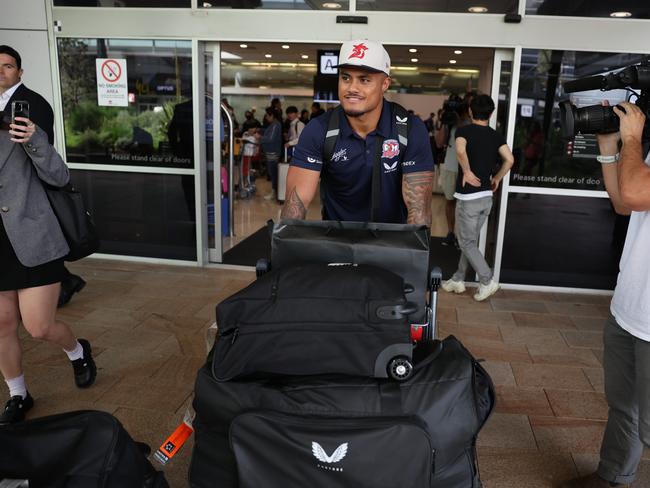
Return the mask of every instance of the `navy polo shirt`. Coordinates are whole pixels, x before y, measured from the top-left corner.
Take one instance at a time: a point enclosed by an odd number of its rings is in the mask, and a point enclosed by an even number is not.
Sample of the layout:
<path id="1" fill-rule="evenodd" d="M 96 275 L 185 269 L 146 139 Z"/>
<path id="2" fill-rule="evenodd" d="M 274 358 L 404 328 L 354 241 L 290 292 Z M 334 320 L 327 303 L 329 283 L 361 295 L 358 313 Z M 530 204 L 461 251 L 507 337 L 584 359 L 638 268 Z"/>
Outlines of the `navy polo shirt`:
<path id="1" fill-rule="evenodd" d="M 319 117 L 311 120 L 302 132 L 291 161 L 292 166 L 321 172 L 325 164 L 326 184 L 321 198 L 326 220 L 334 220 L 368 222 L 371 214 L 372 173 L 376 150 L 376 139 L 380 138 L 382 143 L 381 178 L 381 205 L 379 215 L 374 219 L 379 222 L 406 223 L 407 211 L 402 195 L 402 173 L 433 171 L 434 163 L 428 133 L 424 124 L 418 117 L 410 116 L 407 148 L 401 164 L 397 129 L 391 118 L 391 106 L 385 99 L 377 128 L 363 139 L 353 131 L 342 111 L 340 113 L 340 132 L 331 160 L 323 163 L 323 149 L 329 117 Z"/>

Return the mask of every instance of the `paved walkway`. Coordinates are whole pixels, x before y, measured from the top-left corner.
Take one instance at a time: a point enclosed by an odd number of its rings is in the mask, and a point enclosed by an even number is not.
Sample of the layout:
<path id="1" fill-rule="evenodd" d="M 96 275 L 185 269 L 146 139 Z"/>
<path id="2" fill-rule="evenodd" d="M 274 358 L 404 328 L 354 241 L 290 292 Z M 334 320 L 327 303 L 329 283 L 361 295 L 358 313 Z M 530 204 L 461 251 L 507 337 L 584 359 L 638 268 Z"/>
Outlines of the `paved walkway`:
<path id="1" fill-rule="evenodd" d="M 498 389 L 498 408 L 479 438 L 480 469 L 486 488 L 551 488 L 552 482 L 594 470 L 607 411 L 603 393 L 601 328 L 608 313 L 609 297 L 501 291 L 487 303 L 475 303 L 468 294 L 461 297 L 440 292 L 439 335 L 456 334 L 478 358 L 482 358 Z M 178 424 L 191 398 L 195 373 L 205 360 L 205 330 L 214 321 L 215 305 L 253 280 L 254 272 L 151 265 L 89 259 L 70 267 L 88 281 L 88 285 L 58 316 L 70 324 L 78 336 L 91 339 L 99 369 L 97 385 L 86 391 L 77 390 L 73 384 L 71 368 L 64 355 L 58 348 L 24 337 L 26 378 L 37 403 L 29 417 L 89 408 L 115 413 L 134 438 L 148 443 L 155 449 Z M 185 487 L 192 441 L 165 468 L 171 487 Z M 650 452 L 646 454 L 635 488 L 650 486 Z M 7 392 L 2 382 L 0 394 L 3 399 Z"/>

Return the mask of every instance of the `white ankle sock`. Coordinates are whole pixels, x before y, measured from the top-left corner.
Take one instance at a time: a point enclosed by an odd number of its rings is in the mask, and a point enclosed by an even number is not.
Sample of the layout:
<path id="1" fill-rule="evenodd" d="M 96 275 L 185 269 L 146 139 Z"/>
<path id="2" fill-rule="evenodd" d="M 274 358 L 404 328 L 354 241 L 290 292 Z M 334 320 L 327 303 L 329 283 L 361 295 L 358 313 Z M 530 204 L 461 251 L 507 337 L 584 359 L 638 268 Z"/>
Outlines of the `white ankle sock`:
<path id="1" fill-rule="evenodd" d="M 71 351 L 65 350 L 64 348 L 64 351 L 67 355 L 70 361 L 72 361 L 83 358 L 83 348 L 81 344 L 77 341 L 76 342 L 76 348 Z"/>
<path id="2" fill-rule="evenodd" d="M 10 379 L 6 379 L 5 381 L 9 388 L 9 393 L 10 397 L 20 395 L 24 399 L 27 395 L 27 391 L 25 381 L 24 374 L 17 377 Z"/>

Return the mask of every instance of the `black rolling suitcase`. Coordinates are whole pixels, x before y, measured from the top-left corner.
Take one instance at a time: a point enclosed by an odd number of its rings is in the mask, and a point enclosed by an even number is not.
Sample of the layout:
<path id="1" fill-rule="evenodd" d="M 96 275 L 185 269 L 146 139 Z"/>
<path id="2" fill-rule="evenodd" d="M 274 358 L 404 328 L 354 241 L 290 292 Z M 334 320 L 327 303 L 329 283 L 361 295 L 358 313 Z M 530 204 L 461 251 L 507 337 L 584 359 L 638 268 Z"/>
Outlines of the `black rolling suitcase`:
<path id="1" fill-rule="evenodd" d="M 382 268 L 364 265 L 331 265 L 314 263 L 285 266 L 266 273 L 246 288 L 226 299 L 217 306 L 217 321 L 219 328 L 219 337 L 212 355 L 212 370 L 216 380 L 225 381 L 249 376 L 341 374 L 405 380 L 411 373 L 413 348 L 409 315 L 417 312 L 417 305 L 409 301 L 405 294 L 414 291 L 400 276 Z"/>
<path id="2" fill-rule="evenodd" d="M 430 231 L 426 226 L 388 223 L 296 220 L 282 220 L 278 223 L 268 222 L 271 235 L 272 252 L 270 264 L 261 259 L 258 263 L 258 276 L 270 267 L 274 269 L 299 263 L 343 263 L 371 265 L 383 268 L 401 276 L 413 289 L 408 299 L 418 305 L 417 311 L 410 315 L 413 341 L 436 339 L 437 292 L 442 280 L 441 270 L 430 262 Z"/>
<path id="3" fill-rule="evenodd" d="M 16 424 L 0 427 L 0 479 L 27 479 L 31 488 L 169 488 L 162 472 L 156 471 L 146 457 L 148 446 L 134 442 L 117 419 L 108 413 L 96 411 L 78 411 L 35 419 Z"/>
<path id="4" fill-rule="evenodd" d="M 192 488 L 378 488 L 479 488 L 481 484 L 475 456 L 475 440 L 494 407 L 494 389 L 489 376 L 457 339 L 448 336 L 440 352 L 433 353 L 429 342 L 416 347 L 414 374 L 404 382 L 363 377 L 330 376 L 284 377 L 223 382 L 215 381 L 209 365 L 199 371 L 195 388 L 195 441 L 189 475 Z"/>

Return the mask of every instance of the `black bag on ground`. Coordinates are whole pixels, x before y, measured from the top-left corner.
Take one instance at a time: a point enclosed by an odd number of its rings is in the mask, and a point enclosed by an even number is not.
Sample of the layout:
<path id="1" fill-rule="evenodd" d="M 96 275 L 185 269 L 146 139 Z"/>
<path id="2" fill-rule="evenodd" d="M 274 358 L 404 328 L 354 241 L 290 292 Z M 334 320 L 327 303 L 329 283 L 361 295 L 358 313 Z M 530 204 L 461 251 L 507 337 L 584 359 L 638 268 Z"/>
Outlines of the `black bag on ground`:
<path id="1" fill-rule="evenodd" d="M 427 291 L 430 266 L 430 231 L 424 226 L 408 224 L 370 223 L 327 221 L 283 220 L 273 226 L 271 265 L 273 269 L 304 262 L 365 264 L 381 267 L 399 275 L 415 289 L 408 299 L 418 304 L 418 311 L 411 316 L 412 323 L 427 323 L 426 308 L 424 304 Z"/>
<path id="2" fill-rule="evenodd" d="M 214 376 L 217 380 L 225 381 L 250 375 L 290 375 L 345 374 L 360 376 L 388 377 L 388 369 L 397 361 L 410 361 L 413 347 L 411 341 L 408 314 L 418 309 L 405 298 L 405 284 L 401 277 L 387 270 L 372 266 L 331 266 L 316 263 L 283 267 L 264 274 L 249 286 L 221 302 L 216 308 L 220 339 L 215 346 L 212 365 Z"/>
<path id="3" fill-rule="evenodd" d="M 135 443 L 117 419 L 108 413 L 96 411 L 78 411 L 40 418 L 21 423 L 0 427 L 0 479 L 28 479 L 30 488 L 169 488 L 163 474 L 156 471 L 146 457 L 148 446 Z"/>
<path id="4" fill-rule="evenodd" d="M 494 408 L 494 388 L 487 373 L 455 337 L 451 336 L 444 340 L 441 352 L 432 355 L 433 343 L 421 343 L 415 351 L 415 371 L 411 378 L 402 383 L 361 377 L 323 376 L 220 382 L 213 378 L 209 365 L 199 371 L 195 389 L 195 441 L 189 475 L 191 488 L 304 488 L 477 488 L 481 486 L 475 455 L 475 439 Z"/>
<path id="5" fill-rule="evenodd" d="M 84 204 L 82 195 L 70 184 L 60 189 L 44 183 L 45 192 L 70 249 L 69 253 L 63 258 L 67 261 L 75 261 L 94 253 L 99 250 L 99 239 L 91 217 Z"/>

